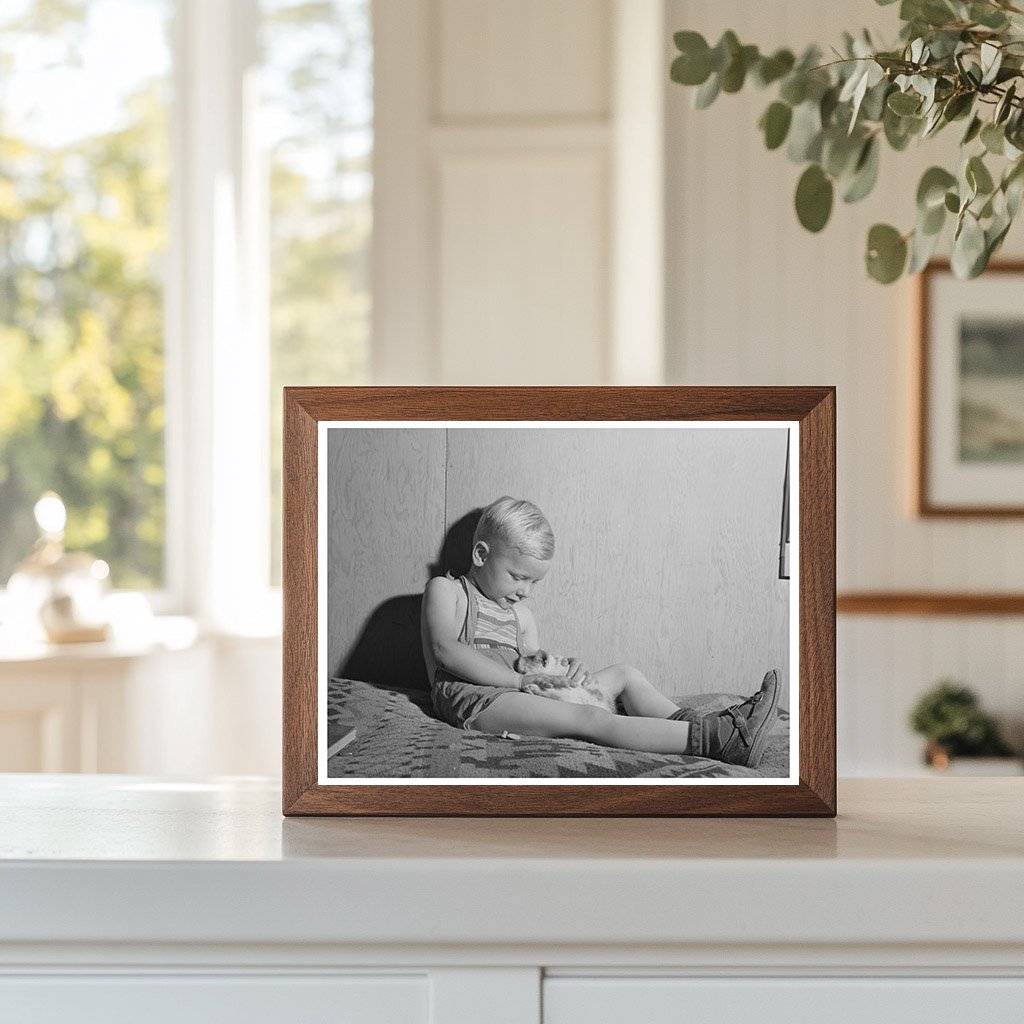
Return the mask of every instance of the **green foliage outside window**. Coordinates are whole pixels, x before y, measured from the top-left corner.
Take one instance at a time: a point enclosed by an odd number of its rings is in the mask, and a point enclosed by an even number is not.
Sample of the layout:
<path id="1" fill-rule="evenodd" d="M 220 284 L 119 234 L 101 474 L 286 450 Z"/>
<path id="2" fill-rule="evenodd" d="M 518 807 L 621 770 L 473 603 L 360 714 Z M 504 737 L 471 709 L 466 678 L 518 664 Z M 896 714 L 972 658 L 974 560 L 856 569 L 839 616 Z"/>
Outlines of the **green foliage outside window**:
<path id="1" fill-rule="evenodd" d="M 36 538 L 31 509 L 43 490 L 59 491 L 68 508 L 67 547 L 88 550 L 110 563 L 113 584 L 120 587 L 153 587 L 162 584 L 164 544 L 164 405 L 163 298 L 159 267 L 167 242 L 167 76 L 143 79 L 125 100 L 122 114 L 110 128 L 54 143 L 16 123 L 13 99 L 39 69 L 25 70 L 23 58 L 46 51 L 53 67 L 70 69 L 82 60 L 80 44 L 87 36 L 90 5 L 34 1 L 0 22 L 0 523 L 0 586 Z M 45 104 L 68 102 L 69 96 L 41 97 Z"/>

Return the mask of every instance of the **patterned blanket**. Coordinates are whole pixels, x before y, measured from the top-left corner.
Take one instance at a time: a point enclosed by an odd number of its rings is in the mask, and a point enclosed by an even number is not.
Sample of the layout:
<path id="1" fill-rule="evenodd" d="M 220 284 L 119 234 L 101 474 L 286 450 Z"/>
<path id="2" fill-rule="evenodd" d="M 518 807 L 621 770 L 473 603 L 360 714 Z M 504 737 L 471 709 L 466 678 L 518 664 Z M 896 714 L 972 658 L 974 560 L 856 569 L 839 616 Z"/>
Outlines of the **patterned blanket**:
<path id="1" fill-rule="evenodd" d="M 788 777 L 789 737 L 788 714 L 783 711 L 757 771 L 692 756 L 658 754 L 610 748 L 574 739 L 510 738 L 453 728 L 435 718 L 429 710 L 429 695 L 385 689 L 357 680 L 331 679 L 328 689 L 328 723 L 354 724 L 356 737 L 328 761 L 328 778 L 657 778 Z M 742 699 L 720 693 L 685 698 L 687 705 L 711 712 Z"/>

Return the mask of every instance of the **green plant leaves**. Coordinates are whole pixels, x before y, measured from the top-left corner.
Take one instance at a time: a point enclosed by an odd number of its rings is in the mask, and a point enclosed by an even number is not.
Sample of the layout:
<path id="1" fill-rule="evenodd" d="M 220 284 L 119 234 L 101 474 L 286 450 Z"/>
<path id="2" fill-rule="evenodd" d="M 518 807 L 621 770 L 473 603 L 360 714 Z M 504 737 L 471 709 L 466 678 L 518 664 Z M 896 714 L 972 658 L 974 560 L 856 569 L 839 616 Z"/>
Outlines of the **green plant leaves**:
<path id="1" fill-rule="evenodd" d="M 965 176 L 975 195 L 988 195 L 993 191 L 994 185 L 991 175 L 980 156 L 973 156 L 968 159 L 965 172 Z"/>
<path id="2" fill-rule="evenodd" d="M 944 205 L 947 190 L 956 184 L 957 179 L 954 175 L 941 167 L 933 166 L 926 170 L 919 183 L 916 199 L 919 210 L 926 213 L 933 208 Z"/>
<path id="3" fill-rule="evenodd" d="M 711 73 L 711 50 L 703 36 L 699 33 L 691 31 L 681 31 L 674 34 L 674 42 L 681 54 L 672 62 L 670 73 L 672 80 L 684 85 L 699 85 L 704 83 Z"/>
<path id="4" fill-rule="evenodd" d="M 753 78 L 759 86 L 764 87 L 782 78 L 790 72 L 795 64 L 795 57 L 790 50 L 780 49 L 770 56 L 762 57 L 753 69 Z"/>
<path id="5" fill-rule="evenodd" d="M 984 267 L 984 263 L 987 259 L 985 233 L 978 220 L 969 211 L 965 211 L 954 239 L 951 254 L 951 266 L 954 273 L 958 278 L 967 279 L 977 276 Z"/>
<path id="6" fill-rule="evenodd" d="M 803 173 L 799 179 L 795 195 L 795 206 L 798 218 L 803 227 L 809 231 L 816 232 L 822 230 L 829 220 L 833 203 L 834 191 L 832 181 L 818 164 L 811 164 Z"/>
<path id="7" fill-rule="evenodd" d="M 907 245 L 905 240 L 896 228 L 886 224 L 876 224 L 869 231 L 867 242 L 866 265 L 869 275 L 879 283 L 890 284 L 901 276 L 907 259 Z"/>
<path id="8" fill-rule="evenodd" d="M 911 115 L 917 113 L 920 108 L 921 103 L 920 98 L 911 93 L 906 92 L 895 91 L 889 95 L 887 102 L 889 109 L 895 114 L 901 116 Z"/>
<path id="9" fill-rule="evenodd" d="M 764 135 L 766 149 L 771 150 L 779 148 L 785 140 L 789 130 L 792 119 L 792 108 L 780 101 L 775 101 L 766 109 L 759 123 Z"/>
<path id="10" fill-rule="evenodd" d="M 806 100 L 794 110 L 788 138 L 787 155 L 792 162 L 800 163 L 819 159 L 822 151 L 822 124 L 819 104 L 812 100 Z"/>
<path id="11" fill-rule="evenodd" d="M 879 146 L 877 137 L 871 137 L 862 145 L 859 156 L 852 173 L 842 190 L 842 200 L 847 203 L 855 203 L 867 196 L 873 188 L 877 180 L 880 165 L 879 152 Z"/>
<path id="12" fill-rule="evenodd" d="M 679 55 L 672 63 L 671 79 L 694 88 L 697 108 L 708 107 L 720 94 L 738 92 L 749 82 L 775 90 L 757 123 L 768 150 L 783 149 L 790 160 L 804 166 L 793 197 L 798 220 L 808 231 L 821 231 L 829 221 L 837 194 L 847 204 L 866 197 L 878 183 L 883 143 L 898 152 L 962 119 L 965 127 L 960 144 L 962 157 L 955 175 L 941 167 L 928 168 L 918 185 L 913 229 L 906 236 L 887 224 L 875 224 L 868 236 L 867 267 L 871 277 L 886 284 L 908 269 L 916 273 L 932 258 L 950 213 L 957 219 L 951 252 L 956 272 L 969 277 L 981 272 L 1024 204 L 1024 17 L 1005 0 L 900 0 L 901 40 L 889 50 L 877 48 L 869 35 L 844 33 L 831 58 L 812 45 L 797 58 L 787 48 L 765 55 L 727 29 L 713 48 L 699 32 L 683 31 L 674 36 Z M 897 0 L 876 0 L 881 7 Z"/>
<path id="13" fill-rule="evenodd" d="M 1005 143 L 1005 134 L 1004 129 L 999 125 L 991 122 L 986 124 L 981 128 L 980 135 L 980 140 L 988 152 L 994 155 L 1003 155 Z"/>

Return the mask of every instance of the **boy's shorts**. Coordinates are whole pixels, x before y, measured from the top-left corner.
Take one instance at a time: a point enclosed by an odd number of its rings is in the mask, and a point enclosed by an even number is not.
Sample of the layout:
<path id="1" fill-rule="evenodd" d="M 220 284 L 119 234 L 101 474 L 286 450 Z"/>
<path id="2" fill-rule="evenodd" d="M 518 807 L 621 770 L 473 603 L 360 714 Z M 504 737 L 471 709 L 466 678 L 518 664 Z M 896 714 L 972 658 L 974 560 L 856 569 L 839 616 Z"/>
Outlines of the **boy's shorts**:
<path id="1" fill-rule="evenodd" d="M 477 728 L 474 721 L 501 695 L 517 691 L 513 688 L 475 684 L 450 675 L 439 668 L 436 672 L 431 691 L 432 700 L 437 715 L 447 723 L 458 728 L 469 729 Z M 510 649 L 487 648 L 482 645 L 475 645 L 477 650 L 512 668 L 519 653 Z"/>

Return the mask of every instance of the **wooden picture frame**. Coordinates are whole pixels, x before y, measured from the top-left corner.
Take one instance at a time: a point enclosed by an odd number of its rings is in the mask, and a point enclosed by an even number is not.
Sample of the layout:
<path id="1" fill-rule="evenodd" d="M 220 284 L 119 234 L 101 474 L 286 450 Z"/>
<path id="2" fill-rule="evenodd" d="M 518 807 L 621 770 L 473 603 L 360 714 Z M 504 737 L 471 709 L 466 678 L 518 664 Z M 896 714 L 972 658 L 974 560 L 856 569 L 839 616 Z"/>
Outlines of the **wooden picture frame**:
<path id="1" fill-rule="evenodd" d="M 835 389 L 828 387 L 752 388 L 646 387 L 449 388 L 445 387 L 285 388 L 284 401 L 283 591 L 284 609 L 283 713 L 283 812 L 287 815 L 500 816 L 834 816 L 836 812 L 835 629 Z M 792 457 L 785 500 L 792 493 L 791 523 L 773 525 L 777 541 L 783 528 L 794 548 L 791 561 L 796 599 L 787 606 L 791 660 L 796 664 L 790 777 L 765 779 L 497 779 L 350 778 L 322 775 L 327 744 L 325 702 L 327 650 L 327 543 L 330 536 L 356 537 L 364 527 L 345 520 L 345 496 L 373 490 L 382 511 L 391 500 L 373 479 L 360 488 L 336 483 L 327 472 L 328 439 L 337 437 L 345 452 L 375 453 L 380 429 L 417 442 L 445 428 L 444 492 L 447 511 L 449 480 L 448 438 L 501 437 L 532 429 L 539 444 L 561 433 L 601 446 L 637 427 L 673 438 L 729 439 L 728 428 L 759 429 L 782 430 L 786 453 Z M 765 556 L 773 572 L 781 572 L 778 544 Z M 359 565 L 374 567 L 376 554 L 359 549 Z M 337 465 L 359 460 L 347 455 Z M 352 590 L 347 579 L 339 592 Z"/>
<path id="2" fill-rule="evenodd" d="M 915 370 L 917 394 L 913 511 L 920 517 L 979 518 L 1024 516 L 1024 398 L 1024 370 L 1011 371 L 1024 360 L 1024 314 L 1019 297 L 1024 284 L 1024 262 L 992 262 L 980 278 L 962 282 L 953 275 L 948 261 L 934 261 L 919 276 L 917 297 L 918 323 Z"/>

